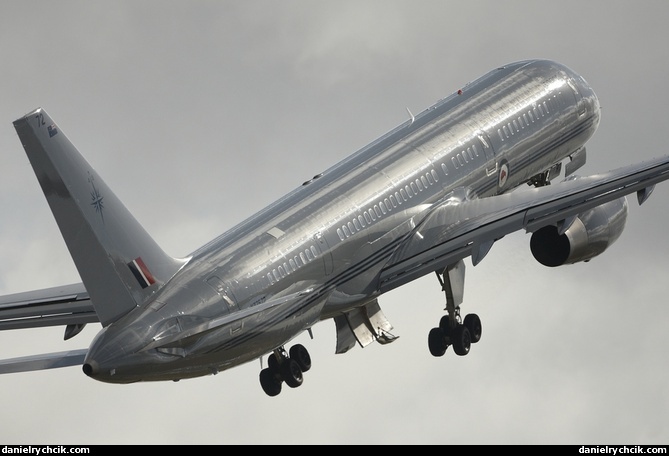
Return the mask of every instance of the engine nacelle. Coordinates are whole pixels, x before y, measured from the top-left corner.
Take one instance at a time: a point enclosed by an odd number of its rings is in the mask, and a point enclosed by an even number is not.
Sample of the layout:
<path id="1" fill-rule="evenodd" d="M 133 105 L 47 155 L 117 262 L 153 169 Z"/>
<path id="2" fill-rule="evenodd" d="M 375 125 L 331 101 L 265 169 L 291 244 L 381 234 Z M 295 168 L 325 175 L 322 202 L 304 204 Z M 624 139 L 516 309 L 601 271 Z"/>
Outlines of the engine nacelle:
<path id="1" fill-rule="evenodd" d="M 560 235 L 556 226 L 546 226 L 533 233 L 530 242 L 531 251 L 535 259 L 543 265 L 552 267 L 584 261 L 588 261 L 606 250 L 612 243 L 616 241 L 622 232 L 626 223 L 628 208 L 625 197 L 598 206 L 578 216 L 564 234 Z"/>

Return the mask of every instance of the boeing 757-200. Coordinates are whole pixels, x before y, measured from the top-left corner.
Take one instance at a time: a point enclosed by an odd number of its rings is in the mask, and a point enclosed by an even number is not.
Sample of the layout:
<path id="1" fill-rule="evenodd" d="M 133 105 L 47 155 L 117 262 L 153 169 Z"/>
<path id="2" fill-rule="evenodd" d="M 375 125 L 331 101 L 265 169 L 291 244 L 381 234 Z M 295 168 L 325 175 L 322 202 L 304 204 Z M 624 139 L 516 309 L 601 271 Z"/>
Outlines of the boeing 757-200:
<path id="1" fill-rule="evenodd" d="M 604 252 L 621 235 L 627 216 L 626 196 L 635 192 L 640 205 L 650 196 L 655 184 L 669 178 L 669 157 L 665 156 L 593 176 L 579 177 L 574 173 L 587 161 L 585 145 L 600 123 L 600 104 L 593 90 L 583 78 L 562 64 L 546 60 L 529 60 L 498 67 L 441 100 L 342 161 L 310 179 L 279 200 L 183 258 L 171 257 L 151 238 L 43 109 L 36 109 L 13 123 L 80 275 L 81 283 L 0 297 L 0 329 L 64 325 L 66 340 L 77 335 L 87 323 L 100 323 L 102 327 L 87 349 L 57 352 L 1 361 L 0 373 L 82 365 L 84 374 L 102 382 L 119 383 L 184 379 L 212 374 L 267 356 L 267 365 L 258 374 L 263 391 L 272 397 L 280 393 L 284 381 L 290 388 L 300 386 L 312 360 L 303 344 L 287 345 L 320 321 L 332 319 L 336 327 L 336 353 L 344 353 L 357 344 L 390 343 L 396 339 L 379 303 L 383 294 L 427 274 L 435 273 L 446 296 L 445 314 L 428 334 L 427 347 L 433 356 L 443 356 L 450 346 L 456 355 L 465 356 L 482 335 L 481 319 L 475 314 L 461 314 L 466 257 L 475 265 L 484 259 L 494 243 L 507 234 L 523 229 L 531 233 L 530 250 L 538 262 L 551 267 L 588 260 Z"/>

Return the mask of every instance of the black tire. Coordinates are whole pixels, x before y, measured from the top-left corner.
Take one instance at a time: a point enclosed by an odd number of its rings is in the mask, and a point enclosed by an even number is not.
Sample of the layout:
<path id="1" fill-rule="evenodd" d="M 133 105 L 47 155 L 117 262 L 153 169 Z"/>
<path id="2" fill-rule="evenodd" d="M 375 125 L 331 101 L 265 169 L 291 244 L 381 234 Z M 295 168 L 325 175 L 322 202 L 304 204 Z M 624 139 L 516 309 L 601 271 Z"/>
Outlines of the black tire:
<path id="1" fill-rule="evenodd" d="M 270 353 L 267 360 L 268 364 L 268 368 L 275 374 L 280 376 L 281 372 L 280 368 L 280 364 L 275 354 L 274 353 Z"/>
<path id="2" fill-rule="evenodd" d="M 446 338 L 450 336 L 451 329 L 448 315 L 444 315 L 440 320 L 439 324 L 439 328 L 442 330 L 443 334 Z"/>
<path id="3" fill-rule="evenodd" d="M 273 372 L 268 368 L 261 370 L 259 377 L 262 388 L 267 395 L 271 397 L 277 396 L 281 392 L 282 388 L 281 382 L 277 379 Z"/>
<path id="4" fill-rule="evenodd" d="M 468 329 L 465 325 L 458 325 L 455 329 L 452 339 L 453 347 L 454 350 L 457 355 L 462 356 L 467 355 L 469 352 L 471 344 L 471 335 Z"/>
<path id="5" fill-rule="evenodd" d="M 445 341 L 443 331 L 439 328 L 434 328 L 429 332 L 428 339 L 428 346 L 431 354 L 436 357 L 440 357 L 444 355 L 447 350 L 448 345 Z"/>
<path id="6" fill-rule="evenodd" d="M 281 373 L 283 379 L 290 388 L 295 388 L 299 386 L 303 383 L 303 373 L 297 361 L 291 358 L 287 358 L 281 365 Z"/>
<path id="7" fill-rule="evenodd" d="M 482 327 L 480 317 L 476 314 L 468 314 L 465 318 L 463 323 L 467 328 L 469 330 L 471 338 L 471 343 L 476 343 L 480 341 L 482 332 Z"/>
<path id="8" fill-rule="evenodd" d="M 289 357 L 297 362 L 303 373 L 309 371 L 312 365 L 310 356 L 308 351 L 302 344 L 298 344 L 291 347 L 289 353 Z"/>

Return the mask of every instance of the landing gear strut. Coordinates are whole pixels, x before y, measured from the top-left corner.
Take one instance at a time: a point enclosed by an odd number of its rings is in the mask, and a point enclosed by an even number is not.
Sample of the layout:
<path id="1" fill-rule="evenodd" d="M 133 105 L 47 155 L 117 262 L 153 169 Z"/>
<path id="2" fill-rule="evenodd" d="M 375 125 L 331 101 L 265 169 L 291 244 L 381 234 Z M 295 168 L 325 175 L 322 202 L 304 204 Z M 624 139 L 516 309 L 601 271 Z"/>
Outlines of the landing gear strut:
<path id="1" fill-rule="evenodd" d="M 446 295 L 447 303 L 446 308 L 447 314 L 442 317 L 438 326 L 430 331 L 428 337 L 428 346 L 431 354 L 436 357 L 443 356 L 451 344 L 455 353 L 460 356 L 468 355 L 472 343 L 476 343 L 481 339 L 482 327 L 480 318 L 475 314 L 469 314 L 462 320 L 460 314 L 460 305 L 462 301 L 464 285 L 464 264 L 461 259 L 458 263 L 445 269 L 441 274 L 437 272 L 437 277 Z"/>
<path id="2" fill-rule="evenodd" d="M 307 349 L 302 345 L 298 344 L 290 348 L 290 350 L 288 354 L 282 346 L 269 355 L 268 360 L 268 367 L 262 370 L 259 377 L 262 388 L 268 396 L 277 396 L 281 391 L 283 381 L 291 388 L 299 387 L 303 382 L 303 373 L 308 371 L 311 367 L 311 359 Z"/>

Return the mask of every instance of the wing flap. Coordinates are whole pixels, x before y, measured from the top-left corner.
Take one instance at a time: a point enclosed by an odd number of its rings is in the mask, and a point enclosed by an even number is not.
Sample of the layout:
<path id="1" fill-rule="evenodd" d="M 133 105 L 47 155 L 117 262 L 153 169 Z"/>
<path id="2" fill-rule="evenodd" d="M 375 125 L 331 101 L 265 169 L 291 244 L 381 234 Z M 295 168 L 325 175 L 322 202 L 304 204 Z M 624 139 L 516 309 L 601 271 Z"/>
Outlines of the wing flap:
<path id="1" fill-rule="evenodd" d="M 565 181 L 555 186 L 560 188 L 555 190 L 555 195 L 551 194 L 552 187 L 537 188 L 536 191 L 549 190 L 539 203 L 528 209 L 526 215 L 526 230 L 531 233 L 544 226 L 554 223 L 592 208 L 635 192 L 646 192 L 656 184 L 669 179 L 669 155 L 643 162 L 598 175 L 589 176 L 570 181 Z"/>
<path id="2" fill-rule="evenodd" d="M 6 295 L 0 298 L 0 330 L 5 330 L 62 325 L 75 325 L 95 322 L 99 321 L 84 285 L 80 283 Z"/>
<path id="3" fill-rule="evenodd" d="M 601 174 L 568 180 L 545 187 L 529 189 L 491 197 L 467 200 L 447 200 L 429 213 L 398 248 L 380 275 L 380 292 L 386 292 L 431 272 L 443 270 L 447 266 L 483 250 L 489 249 L 491 243 L 507 234 L 523 229 L 530 233 L 548 225 L 555 224 L 605 203 L 642 190 L 669 178 L 669 155 Z"/>

